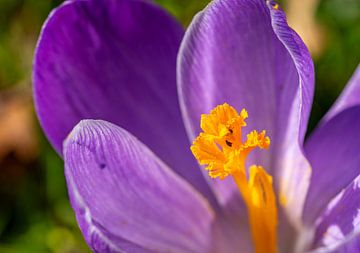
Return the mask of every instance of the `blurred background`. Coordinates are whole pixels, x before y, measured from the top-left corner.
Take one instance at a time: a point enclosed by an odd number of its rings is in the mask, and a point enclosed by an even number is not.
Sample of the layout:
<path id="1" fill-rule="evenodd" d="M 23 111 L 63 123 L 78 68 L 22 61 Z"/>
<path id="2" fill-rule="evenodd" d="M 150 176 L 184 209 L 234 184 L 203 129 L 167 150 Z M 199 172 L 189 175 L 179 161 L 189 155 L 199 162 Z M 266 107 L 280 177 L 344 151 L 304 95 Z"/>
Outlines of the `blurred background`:
<path id="1" fill-rule="evenodd" d="M 37 38 L 42 24 L 51 10 L 63 2 L 59 0 L 0 0 L 0 249 L 0 253 L 29 252 L 51 252 L 64 253 L 89 251 L 82 238 L 67 198 L 66 188 L 63 172 L 63 163 L 45 139 L 36 119 L 32 102 L 31 77 L 32 59 Z M 282 0 L 281 5 L 286 11 L 290 25 L 302 36 L 311 51 L 316 66 L 316 94 L 309 129 L 312 129 L 337 97 L 360 61 L 360 0 Z M 203 8 L 209 1 L 201 0 L 158 0 L 157 2 L 174 14 L 185 26 L 189 24 L 194 14 Z"/>

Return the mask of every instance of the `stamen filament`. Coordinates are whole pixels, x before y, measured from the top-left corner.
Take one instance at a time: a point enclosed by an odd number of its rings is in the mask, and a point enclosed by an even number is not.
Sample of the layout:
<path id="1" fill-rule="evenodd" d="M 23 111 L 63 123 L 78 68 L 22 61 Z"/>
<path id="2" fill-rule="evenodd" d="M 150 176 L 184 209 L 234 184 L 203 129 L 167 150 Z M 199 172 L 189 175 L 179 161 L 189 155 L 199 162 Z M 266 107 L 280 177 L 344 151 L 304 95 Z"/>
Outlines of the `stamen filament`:
<path id="1" fill-rule="evenodd" d="M 248 183 L 250 196 L 245 198 L 248 210 L 250 225 L 256 253 L 276 253 L 276 242 L 277 212 L 275 196 L 272 186 L 272 179 L 265 171 L 262 167 L 252 166 L 250 169 L 250 179 Z"/>

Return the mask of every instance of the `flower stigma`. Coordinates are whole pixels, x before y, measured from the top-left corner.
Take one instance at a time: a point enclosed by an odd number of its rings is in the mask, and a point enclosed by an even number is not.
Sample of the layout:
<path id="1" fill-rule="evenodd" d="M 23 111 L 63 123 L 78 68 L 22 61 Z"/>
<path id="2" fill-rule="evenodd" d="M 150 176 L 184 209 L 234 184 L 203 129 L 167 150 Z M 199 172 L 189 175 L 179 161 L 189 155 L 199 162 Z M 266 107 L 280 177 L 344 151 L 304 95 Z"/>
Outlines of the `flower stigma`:
<path id="1" fill-rule="evenodd" d="M 255 253 L 276 253 L 277 249 L 277 240 L 276 236 L 277 220 L 277 211 L 276 200 L 272 182 L 272 177 L 265 171 L 263 167 L 254 165 L 250 167 L 248 173 L 245 165 L 246 159 L 249 153 L 256 148 L 264 149 L 268 149 L 270 145 L 270 140 L 265 131 L 259 133 L 255 130 L 250 132 L 244 142 L 242 140 L 242 128 L 246 126 L 247 111 L 244 109 L 239 113 L 231 106 L 225 103 L 216 107 L 208 114 L 201 115 L 201 127 L 202 131 L 194 141 L 191 147 L 191 151 L 201 165 L 205 165 L 210 177 L 222 180 L 229 176 L 233 178 L 247 207 L 250 227 L 255 250 Z"/>

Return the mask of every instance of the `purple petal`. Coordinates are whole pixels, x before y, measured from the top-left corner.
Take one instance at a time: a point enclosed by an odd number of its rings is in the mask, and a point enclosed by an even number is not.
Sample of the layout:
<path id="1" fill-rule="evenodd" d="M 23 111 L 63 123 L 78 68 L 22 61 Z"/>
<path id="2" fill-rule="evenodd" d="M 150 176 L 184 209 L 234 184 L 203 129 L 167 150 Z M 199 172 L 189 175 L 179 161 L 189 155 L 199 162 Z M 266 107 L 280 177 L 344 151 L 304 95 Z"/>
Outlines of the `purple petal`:
<path id="1" fill-rule="evenodd" d="M 255 0 L 215 0 L 202 12 L 195 18 L 185 36 L 178 59 L 178 87 L 183 114 L 188 132 L 191 139 L 199 133 L 199 125 L 200 115 L 208 112 L 217 105 L 226 102 L 238 109 L 247 108 L 249 115 L 248 126 L 245 131 L 266 129 L 272 141 L 271 152 L 265 151 L 260 152 L 251 157 L 251 163 L 257 163 L 272 171 L 283 195 L 286 197 L 290 215 L 300 216 L 309 180 L 309 166 L 302 153 L 301 149 L 313 95 L 313 63 L 305 46 L 297 34 L 287 25 L 284 13 L 271 2 Z M 239 203 L 238 192 L 234 184 L 230 182 L 215 182 L 211 185 L 216 189 L 218 198 L 223 205 L 228 206 Z"/>
<path id="2" fill-rule="evenodd" d="M 206 195 L 212 196 L 189 150 L 189 144 L 183 124 L 177 98 L 176 83 L 176 58 L 179 45 L 183 35 L 183 29 L 177 22 L 160 8 L 146 1 L 128 0 L 109 0 L 95 1 L 85 0 L 67 2 L 52 13 L 44 26 L 39 40 L 35 58 L 34 75 L 34 88 L 37 111 L 41 124 L 47 136 L 57 150 L 61 152 L 62 143 L 73 127 L 83 118 L 102 119 L 116 124 L 128 130 L 148 146 L 171 167 L 197 187 Z"/>
<path id="3" fill-rule="evenodd" d="M 79 123 L 74 129 L 64 144 L 65 172 L 70 196 L 80 227 L 87 242 L 92 249 L 97 252 L 209 252 L 212 240 L 214 214 L 206 199 L 185 181 L 179 177 L 171 170 L 144 145 L 129 133 L 113 124 L 103 121 L 86 120 Z"/>
<path id="4" fill-rule="evenodd" d="M 328 247 L 321 247 L 315 250 L 313 250 L 306 253 L 355 253 L 360 252 L 360 235 L 353 235 L 355 236 L 350 236 L 343 240 L 343 241 L 340 246 L 335 244 L 335 245 Z M 337 237 L 341 237 L 341 235 L 335 231 L 333 231 L 332 234 Z"/>
<path id="5" fill-rule="evenodd" d="M 318 248 L 318 251 L 322 250 L 325 252 L 359 252 L 360 246 L 359 242 L 360 234 L 360 175 L 353 182 L 344 189 L 330 202 L 325 210 L 316 222 L 314 241 L 312 246 Z"/>
<path id="6" fill-rule="evenodd" d="M 347 239 L 342 245 L 335 250 L 334 251 L 324 252 L 327 253 L 349 253 L 360 252 L 360 235 L 356 235 Z"/>
<path id="7" fill-rule="evenodd" d="M 310 183 L 311 167 L 304 155 L 303 146 L 305 134 L 313 100 L 314 88 L 314 66 L 309 52 L 304 43 L 297 33 L 288 26 L 284 12 L 277 9 L 278 5 L 272 1 L 268 1 L 272 21 L 272 25 L 276 34 L 288 51 L 294 63 L 298 76 L 298 84 L 286 83 L 290 90 L 295 88 L 295 93 L 283 91 L 278 89 L 277 92 L 281 94 L 281 98 L 279 107 L 278 128 L 276 133 L 276 137 L 279 145 L 275 151 L 275 163 L 274 167 L 276 179 L 280 180 L 280 201 L 285 207 L 285 212 L 297 226 L 301 221 L 301 217 L 308 188 Z M 289 97 L 292 93 L 294 97 Z"/>
<path id="8" fill-rule="evenodd" d="M 321 124 L 324 124 L 336 115 L 342 111 L 353 106 L 360 105 L 360 64 L 355 71 L 355 72 L 350 80 L 337 100 L 329 111 L 324 117 L 322 120 Z"/>
<path id="9" fill-rule="evenodd" d="M 306 202 L 304 214 L 304 218 L 308 223 L 312 223 L 329 201 L 352 181 L 360 172 L 360 158 L 359 154 L 360 138 L 360 106 L 356 106 L 345 110 L 340 113 L 315 130 L 306 142 L 305 149 L 308 158 L 313 168 L 313 172 L 309 191 Z"/>

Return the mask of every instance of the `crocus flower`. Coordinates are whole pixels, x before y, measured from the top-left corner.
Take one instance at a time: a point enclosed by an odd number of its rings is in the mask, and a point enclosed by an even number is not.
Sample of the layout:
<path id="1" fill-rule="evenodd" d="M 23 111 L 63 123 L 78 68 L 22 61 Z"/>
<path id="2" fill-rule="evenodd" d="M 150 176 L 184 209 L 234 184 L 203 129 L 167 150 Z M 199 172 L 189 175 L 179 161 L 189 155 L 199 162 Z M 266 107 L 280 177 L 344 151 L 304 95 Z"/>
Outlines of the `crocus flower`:
<path id="1" fill-rule="evenodd" d="M 314 72 L 312 60 L 301 38 L 287 25 L 284 13 L 275 2 L 260 0 L 214 0 L 195 17 L 184 35 L 183 29 L 170 15 L 150 1 L 132 0 L 76 0 L 66 2 L 51 13 L 42 30 L 35 56 L 34 69 L 34 90 L 37 113 L 47 137 L 64 160 L 69 196 L 79 225 L 87 243 L 94 252 L 255 252 L 360 252 L 360 154 L 360 68 L 355 74 L 337 101 L 308 139 L 304 141 L 313 95 Z M 251 169 L 243 179 L 250 194 L 240 195 L 236 180 L 231 179 L 236 165 Z M 232 116 L 225 119 L 219 113 L 209 126 L 205 121 L 222 106 L 227 107 Z M 206 134 L 213 150 L 198 146 L 195 137 Z M 190 150 L 190 144 L 195 140 L 192 151 L 216 179 L 211 179 L 204 168 L 198 166 Z M 248 145 L 260 146 L 240 162 L 240 156 Z M 211 159 L 204 161 L 196 152 L 197 147 L 203 152 L 208 152 Z M 214 163 L 214 150 L 224 157 L 221 163 Z M 248 143 L 244 138 L 248 132 Z"/>

